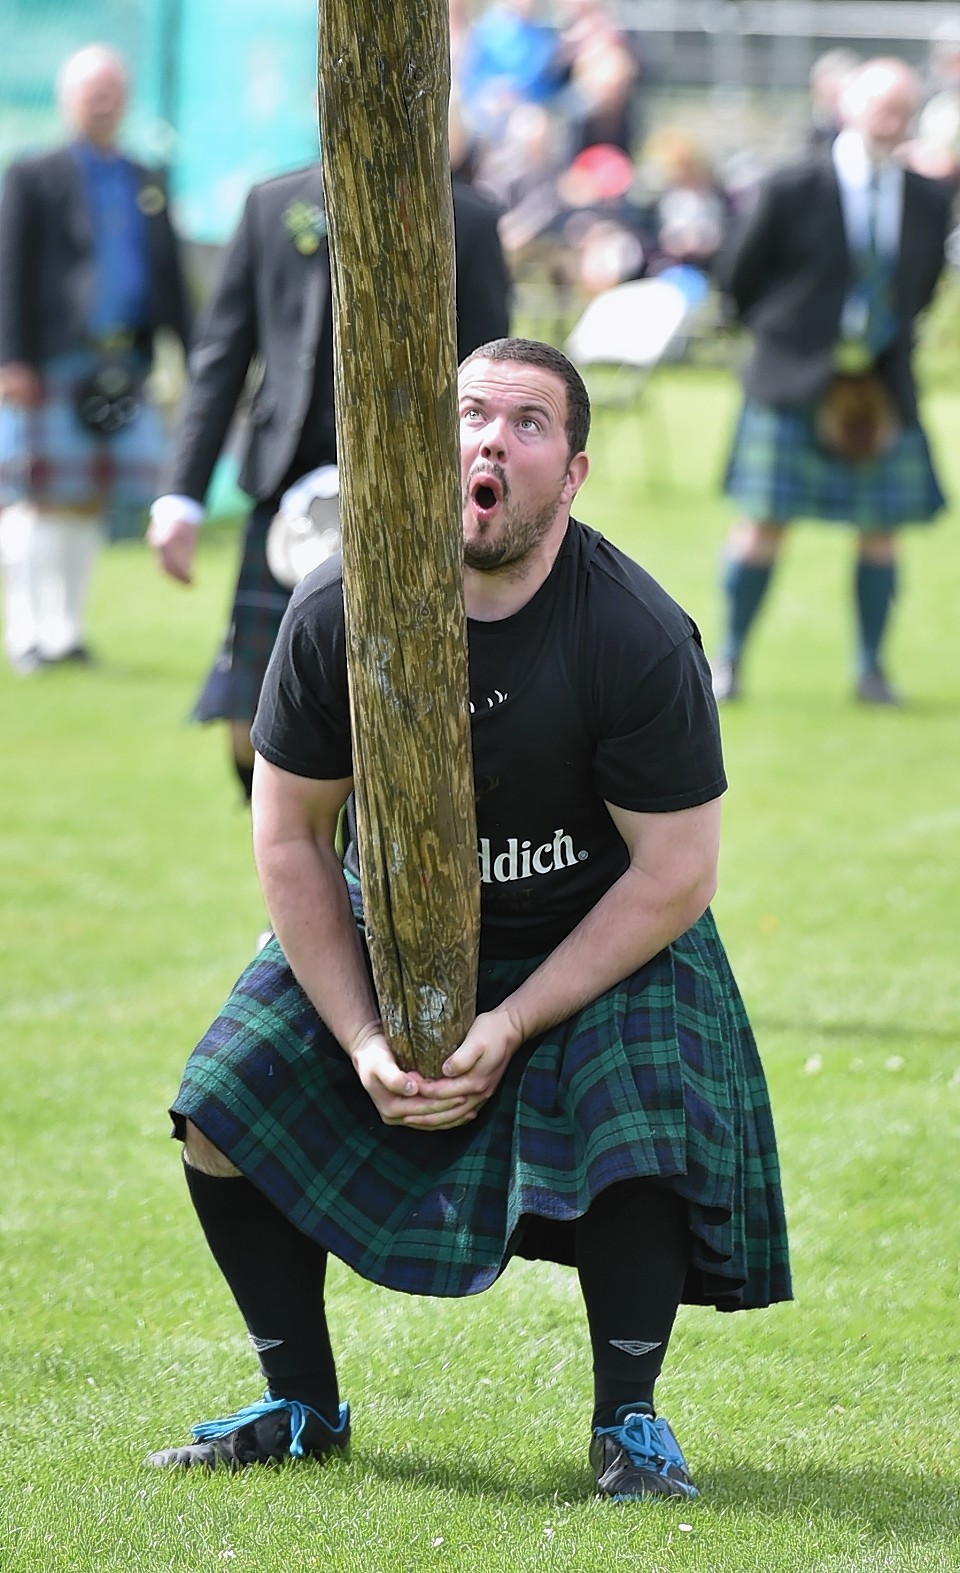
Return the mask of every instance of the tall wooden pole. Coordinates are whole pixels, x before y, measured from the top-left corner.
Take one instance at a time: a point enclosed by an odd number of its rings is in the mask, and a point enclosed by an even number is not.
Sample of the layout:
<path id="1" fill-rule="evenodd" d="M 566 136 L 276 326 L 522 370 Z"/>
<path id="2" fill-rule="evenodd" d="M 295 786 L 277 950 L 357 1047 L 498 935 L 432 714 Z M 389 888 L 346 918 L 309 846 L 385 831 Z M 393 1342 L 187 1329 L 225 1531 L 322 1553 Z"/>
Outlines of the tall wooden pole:
<path id="1" fill-rule="evenodd" d="M 453 221 L 447 142 L 449 66 L 447 0 L 319 0 L 319 106 L 331 266 L 345 596 L 359 845 L 368 943 L 387 1037 L 400 1064 L 433 1075 L 464 1035 L 475 1013 L 479 916 L 479 881 L 468 703 L 456 393 Z"/>

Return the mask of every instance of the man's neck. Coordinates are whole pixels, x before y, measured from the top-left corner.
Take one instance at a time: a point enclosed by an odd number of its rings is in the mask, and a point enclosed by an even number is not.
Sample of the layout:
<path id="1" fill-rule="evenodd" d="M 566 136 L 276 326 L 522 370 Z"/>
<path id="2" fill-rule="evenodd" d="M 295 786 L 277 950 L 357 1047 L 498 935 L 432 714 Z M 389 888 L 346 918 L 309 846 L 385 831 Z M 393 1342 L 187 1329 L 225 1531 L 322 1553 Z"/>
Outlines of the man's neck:
<path id="1" fill-rule="evenodd" d="M 520 564 L 511 564 L 501 569 L 483 571 L 466 566 L 464 572 L 464 594 L 466 614 L 472 621 L 491 622 L 504 620 L 516 614 L 532 599 L 548 578 L 566 537 L 569 520 L 565 520 L 562 531 L 553 532 Z"/>
<path id="2" fill-rule="evenodd" d="M 79 132 L 76 137 L 76 141 L 81 148 L 98 158 L 106 160 L 119 156 L 117 141 L 104 142 L 92 139 L 89 135 Z"/>

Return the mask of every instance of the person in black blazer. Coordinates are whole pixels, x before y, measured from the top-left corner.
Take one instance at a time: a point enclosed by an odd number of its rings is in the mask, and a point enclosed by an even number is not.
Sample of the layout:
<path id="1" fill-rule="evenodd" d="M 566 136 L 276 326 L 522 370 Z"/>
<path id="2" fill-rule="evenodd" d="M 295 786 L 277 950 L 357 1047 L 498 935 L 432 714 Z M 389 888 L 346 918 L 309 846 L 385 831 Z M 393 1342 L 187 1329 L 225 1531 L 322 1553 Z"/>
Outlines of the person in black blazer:
<path id="1" fill-rule="evenodd" d="M 248 736 L 267 663 L 291 591 L 272 576 L 266 557 L 266 532 L 283 493 L 304 475 L 336 460 L 329 260 L 320 162 L 254 186 L 226 255 L 219 282 L 205 314 L 191 361 L 191 381 L 177 439 L 168 493 L 154 502 L 148 536 L 166 573 L 189 583 L 204 498 L 255 359 L 262 371 L 249 411 L 238 484 L 255 500 L 248 522 L 228 634 L 194 709 L 194 719 L 229 721 L 234 769 L 249 799 L 254 755 Z M 456 264 L 457 346 L 459 360 L 482 343 L 508 334 L 511 284 L 498 237 L 496 209 L 465 184 L 453 180 Z"/>
<path id="2" fill-rule="evenodd" d="M 845 127 L 827 153 L 775 171 L 718 267 L 720 281 L 754 340 L 743 375 L 745 396 L 724 485 L 744 511 L 730 538 L 724 579 L 726 620 L 725 642 L 714 668 L 714 691 L 721 702 L 741 697 L 741 657 L 791 519 L 804 517 L 848 524 L 858 532 L 854 593 L 860 630 L 855 695 L 865 703 L 899 703 L 881 660 L 882 643 L 896 589 L 897 531 L 903 524 L 929 522 L 944 504 L 918 414 L 911 358 L 915 318 L 930 302 L 943 266 L 950 202 L 944 187 L 901 167 L 894 156 L 918 107 L 919 83 L 911 69 L 896 59 L 869 60 L 850 80 L 841 101 Z"/>
<path id="3" fill-rule="evenodd" d="M 88 660 L 83 630 L 87 587 L 103 534 L 100 515 L 113 501 L 146 509 L 162 469 L 165 435 L 157 413 L 136 398 L 152 360 L 154 332 L 165 327 L 187 343 L 189 314 L 177 240 L 171 224 L 161 176 L 117 152 L 117 134 L 127 99 L 127 74 L 122 60 L 103 45 L 88 46 L 66 60 L 58 86 L 62 112 L 77 138 L 66 147 L 11 162 L 4 181 L 0 217 L 0 559 L 4 592 L 4 641 L 11 664 L 24 674 L 61 660 Z M 107 360 L 117 397 L 111 402 L 89 380 Z M 96 400 L 93 427 L 77 411 L 92 410 Z"/>

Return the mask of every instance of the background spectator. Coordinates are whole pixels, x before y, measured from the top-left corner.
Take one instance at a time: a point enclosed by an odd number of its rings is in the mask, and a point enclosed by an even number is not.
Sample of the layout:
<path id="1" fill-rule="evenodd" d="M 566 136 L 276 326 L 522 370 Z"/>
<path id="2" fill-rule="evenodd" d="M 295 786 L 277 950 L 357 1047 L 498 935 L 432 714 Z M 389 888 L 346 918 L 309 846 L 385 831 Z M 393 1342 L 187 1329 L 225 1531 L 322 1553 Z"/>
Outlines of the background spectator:
<path id="1" fill-rule="evenodd" d="M 105 45 L 90 45 L 68 58 L 61 71 L 58 100 L 73 141 L 49 153 L 12 162 L 6 174 L 0 211 L 0 567 L 3 577 L 5 650 L 12 666 L 23 675 L 60 662 L 90 662 L 85 620 L 89 583 L 97 554 L 105 538 L 104 512 L 113 504 L 147 508 L 162 463 L 167 439 L 159 415 L 142 398 L 157 329 L 166 327 L 186 342 L 188 315 L 177 243 L 169 219 L 165 189 L 157 174 L 121 155 L 116 144 L 129 93 L 125 63 Z"/>

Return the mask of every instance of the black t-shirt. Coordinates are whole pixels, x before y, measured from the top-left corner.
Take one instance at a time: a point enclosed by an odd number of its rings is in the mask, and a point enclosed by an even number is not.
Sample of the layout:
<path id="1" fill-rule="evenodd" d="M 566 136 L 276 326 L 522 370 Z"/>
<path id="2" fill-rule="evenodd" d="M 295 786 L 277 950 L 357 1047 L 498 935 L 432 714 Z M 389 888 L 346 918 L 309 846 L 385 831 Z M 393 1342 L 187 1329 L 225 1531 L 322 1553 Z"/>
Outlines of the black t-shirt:
<path id="1" fill-rule="evenodd" d="M 712 800 L 725 791 L 717 712 L 698 630 L 690 618 L 644 570 L 592 530 L 573 521 L 548 578 L 529 602 L 507 620 L 468 623 L 470 702 L 481 882 L 481 952 L 499 958 L 540 954 L 556 946 L 628 866 L 627 850 L 604 804 L 649 814 L 681 810 Z M 252 732 L 254 746 L 268 761 L 296 776 L 333 780 L 353 774 L 341 574 L 338 558 L 317 568 L 294 593 L 271 659 Z"/>

